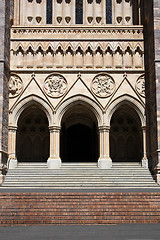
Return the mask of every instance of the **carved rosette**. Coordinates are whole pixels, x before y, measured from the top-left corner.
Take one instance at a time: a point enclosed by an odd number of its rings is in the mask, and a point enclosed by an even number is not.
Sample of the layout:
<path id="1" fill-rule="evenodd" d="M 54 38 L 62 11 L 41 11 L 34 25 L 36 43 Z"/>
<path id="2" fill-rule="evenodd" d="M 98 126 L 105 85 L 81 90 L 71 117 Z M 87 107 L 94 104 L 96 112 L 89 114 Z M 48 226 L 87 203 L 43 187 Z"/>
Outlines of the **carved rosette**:
<path id="1" fill-rule="evenodd" d="M 115 87 L 115 83 L 114 79 L 110 76 L 106 74 L 102 74 L 104 73 L 97 75 L 92 81 L 91 85 L 91 89 L 94 94 L 99 97 L 104 98 L 109 97 L 114 91 Z"/>
<path id="2" fill-rule="evenodd" d="M 143 75 L 139 77 L 136 82 L 135 88 L 137 92 L 140 96 L 145 97 L 145 75 Z"/>
<path id="3" fill-rule="evenodd" d="M 66 91 L 67 89 L 67 82 L 66 80 L 62 75 L 58 74 L 51 74 L 53 75 L 49 75 L 44 82 L 44 90 L 48 96 L 55 98 L 61 97 Z"/>
<path id="4" fill-rule="evenodd" d="M 10 98 L 15 97 L 19 95 L 23 89 L 23 83 L 21 79 L 18 75 L 14 74 L 12 74 L 9 81 L 9 96 Z"/>

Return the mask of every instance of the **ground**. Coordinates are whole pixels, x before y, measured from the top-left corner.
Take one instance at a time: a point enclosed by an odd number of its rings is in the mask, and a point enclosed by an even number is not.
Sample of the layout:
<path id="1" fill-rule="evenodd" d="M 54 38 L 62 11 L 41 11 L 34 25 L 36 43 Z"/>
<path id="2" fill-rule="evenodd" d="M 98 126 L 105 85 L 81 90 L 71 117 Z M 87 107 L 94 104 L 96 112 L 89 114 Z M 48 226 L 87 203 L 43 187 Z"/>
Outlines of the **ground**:
<path id="1" fill-rule="evenodd" d="M 24 227 L 26 226 L 19 227 L 0 227 L 0 232 L 1 240 L 13 240 L 11 239 L 20 240 L 62 240 L 60 239 L 67 240 L 82 240 L 80 239 L 87 240 L 126 240 L 160 240 L 160 224 L 123 224 L 121 225 L 105 225 L 97 226 L 99 225 L 93 226 L 74 226 L 72 225 L 68 226 L 64 225 L 48 226 L 30 226 Z"/>

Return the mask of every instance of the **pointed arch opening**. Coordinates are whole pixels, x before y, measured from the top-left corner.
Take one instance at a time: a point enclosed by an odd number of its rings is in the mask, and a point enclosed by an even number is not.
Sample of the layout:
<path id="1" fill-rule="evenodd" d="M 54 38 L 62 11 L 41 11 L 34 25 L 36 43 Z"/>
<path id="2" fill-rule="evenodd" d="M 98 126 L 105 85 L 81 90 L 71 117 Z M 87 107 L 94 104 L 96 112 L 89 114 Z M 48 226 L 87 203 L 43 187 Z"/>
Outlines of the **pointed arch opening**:
<path id="1" fill-rule="evenodd" d="M 49 126 L 48 120 L 46 115 L 40 108 L 40 107 L 35 104 L 31 104 L 33 105 L 28 106 L 21 114 L 18 120 L 18 126 L 16 138 L 16 154 L 18 162 L 46 162 L 49 157 L 49 131 L 48 124 Z"/>
<path id="2" fill-rule="evenodd" d="M 142 145 L 142 134 L 141 121 L 137 113 L 133 108 L 126 104 L 125 104 L 123 105 L 122 105 L 114 112 L 112 116 L 110 126 L 111 124 L 110 135 L 110 152 L 111 158 L 113 162 L 140 162 L 142 158 L 143 154 Z"/>
<path id="3" fill-rule="evenodd" d="M 60 154 L 61 156 L 62 162 L 97 162 L 99 153 L 98 146 L 98 130 L 97 124 L 98 126 L 97 120 L 94 114 L 88 107 L 81 104 L 82 103 L 77 103 L 66 111 L 62 119 L 61 124 L 62 125 Z"/>

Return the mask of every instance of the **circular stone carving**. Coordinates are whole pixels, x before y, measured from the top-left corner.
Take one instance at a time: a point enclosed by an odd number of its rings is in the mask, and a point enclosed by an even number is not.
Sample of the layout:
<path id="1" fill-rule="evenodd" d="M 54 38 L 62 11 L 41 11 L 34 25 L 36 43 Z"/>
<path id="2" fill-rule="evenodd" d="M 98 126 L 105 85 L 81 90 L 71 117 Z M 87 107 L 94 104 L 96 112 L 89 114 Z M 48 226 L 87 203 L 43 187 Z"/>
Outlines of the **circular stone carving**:
<path id="1" fill-rule="evenodd" d="M 91 85 L 91 89 L 96 96 L 103 98 L 109 97 L 113 93 L 115 86 L 115 82 L 112 77 L 106 74 L 100 74 L 96 76 L 92 81 Z"/>
<path id="2" fill-rule="evenodd" d="M 47 95 L 51 97 L 57 98 L 60 97 L 66 92 L 67 88 L 67 82 L 63 76 L 59 74 L 53 74 L 49 76 L 48 76 L 45 81 L 44 84 L 44 89 Z"/>
<path id="3" fill-rule="evenodd" d="M 18 75 L 14 74 L 12 74 L 9 81 L 9 97 L 14 97 L 18 96 L 21 92 L 23 88 L 23 83 L 21 79 Z"/>
<path id="4" fill-rule="evenodd" d="M 140 96 L 145 97 L 145 75 L 140 76 L 137 80 L 136 83 L 135 87 L 136 89 L 136 90 Z"/>

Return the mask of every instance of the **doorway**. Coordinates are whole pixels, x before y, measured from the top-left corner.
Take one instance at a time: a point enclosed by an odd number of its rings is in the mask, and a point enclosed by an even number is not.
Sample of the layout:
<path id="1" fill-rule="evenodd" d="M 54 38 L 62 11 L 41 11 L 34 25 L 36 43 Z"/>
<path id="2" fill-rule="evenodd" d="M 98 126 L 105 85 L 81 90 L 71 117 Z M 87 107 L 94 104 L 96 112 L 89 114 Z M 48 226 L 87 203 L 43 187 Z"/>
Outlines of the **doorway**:
<path id="1" fill-rule="evenodd" d="M 17 134 L 16 141 L 16 152 L 17 158 L 19 162 L 46 162 L 49 156 L 49 148 L 50 144 L 49 137 L 48 120 L 45 113 L 36 105 L 32 105 L 23 111 L 19 119 L 18 124 Z"/>
<path id="2" fill-rule="evenodd" d="M 79 104 L 73 108 L 68 111 L 64 116 L 62 120 L 61 144 L 61 151 L 60 151 L 62 162 L 97 162 L 98 158 L 98 140 L 97 123 L 94 114 L 82 105 Z"/>
<path id="3" fill-rule="evenodd" d="M 122 106 L 116 110 L 112 117 L 111 121 L 110 140 L 110 152 L 111 158 L 113 162 L 140 162 L 142 158 L 142 136 L 141 123 L 138 115 L 134 109 L 127 105 Z"/>

